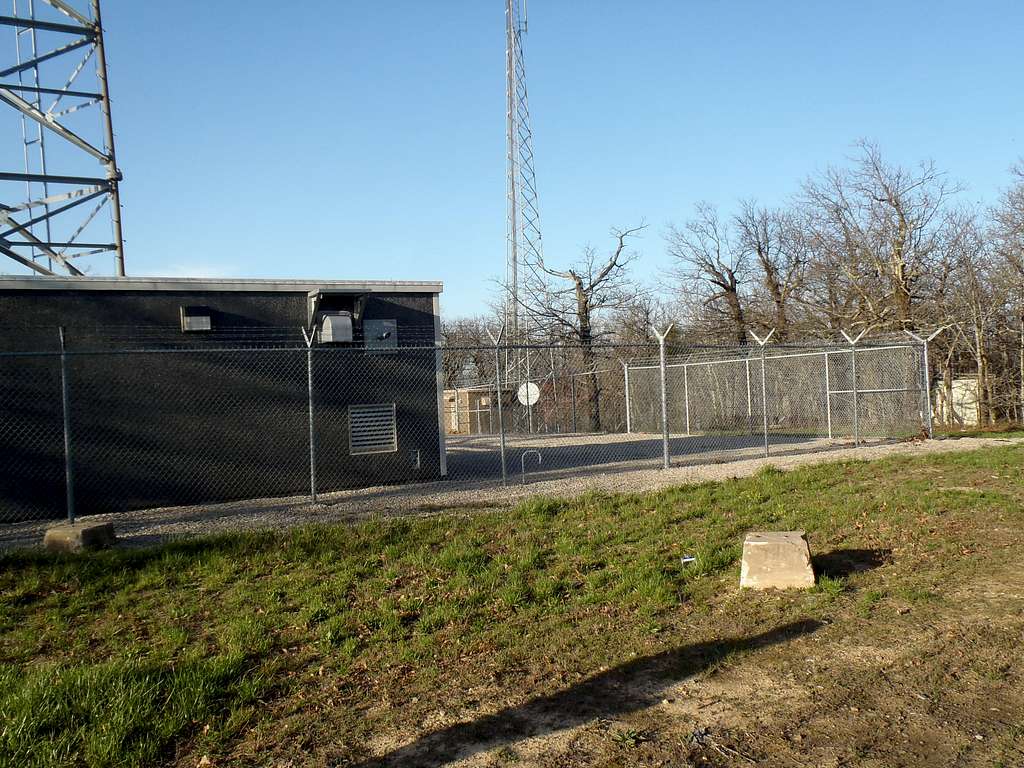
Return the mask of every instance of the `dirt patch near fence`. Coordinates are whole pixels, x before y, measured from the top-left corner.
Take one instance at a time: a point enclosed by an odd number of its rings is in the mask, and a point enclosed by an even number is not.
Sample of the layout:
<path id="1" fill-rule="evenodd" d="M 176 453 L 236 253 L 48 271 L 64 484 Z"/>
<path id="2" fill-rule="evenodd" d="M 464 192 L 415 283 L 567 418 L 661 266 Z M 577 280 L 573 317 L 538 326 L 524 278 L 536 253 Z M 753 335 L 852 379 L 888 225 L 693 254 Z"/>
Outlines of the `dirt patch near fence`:
<path id="1" fill-rule="evenodd" d="M 995 436 L 879 444 L 857 447 L 817 443 L 811 452 L 798 452 L 766 458 L 750 456 L 758 451 L 750 448 L 745 459 L 673 467 L 667 470 L 646 463 L 646 468 L 636 469 L 635 464 L 611 465 L 550 479 L 534 479 L 523 485 L 514 474 L 506 487 L 492 481 L 481 483 L 444 482 L 350 490 L 321 494 L 318 504 L 311 504 L 307 496 L 248 500 L 216 504 L 160 508 L 134 512 L 92 516 L 97 520 L 109 519 L 115 523 L 120 540 L 129 545 L 147 545 L 171 538 L 188 537 L 224 531 L 290 527 L 315 522 L 352 522 L 380 516 L 427 515 L 453 512 L 462 514 L 477 509 L 502 510 L 532 496 L 570 497 L 593 491 L 647 491 L 695 483 L 750 476 L 767 464 L 783 469 L 836 461 L 870 460 L 892 456 L 912 456 L 970 450 L 997 444 L 1023 444 L 1024 438 Z M 0 525 L 0 549 L 40 545 L 48 521 Z"/>

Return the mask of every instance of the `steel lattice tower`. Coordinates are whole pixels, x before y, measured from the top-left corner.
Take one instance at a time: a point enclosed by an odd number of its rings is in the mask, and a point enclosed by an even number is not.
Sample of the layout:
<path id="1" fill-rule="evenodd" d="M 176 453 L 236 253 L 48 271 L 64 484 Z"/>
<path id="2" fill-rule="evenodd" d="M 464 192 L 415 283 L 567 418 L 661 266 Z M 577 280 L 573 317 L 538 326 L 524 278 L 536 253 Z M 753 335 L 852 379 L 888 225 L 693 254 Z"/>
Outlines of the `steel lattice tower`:
<path id="1" fill-rule="evenodd" d="M 527 29 L 526 7 L 525 0 L 506 0 L 507 66 L 507 256 L 505 319 L 508 339 L 513 344 L 522 344 L 528 340 L 528 331 L 521 322 L 524 303 L 523 281 L 535 276 L 536 267 L 543 262 L 543 254 L 526 77 L 523 42 Z"/>
<path id="2" fill-rule="evenodd" d="M 21 145 L 17 154 L 0 148 L 0 254 L 41 275 L 83 275 L 89 268 L 82 260 L 106 253 L 114 253 L 114 272 L 121 277 L 125 272 L 119 191 L 121 176 L 116 160 L 99 0 L 12 0 L 12 16 L 0 16 L 0 26 L 13 28 L 13 60 L 0 62 L 0 102 L 7 105 L 5 130 L 18 131 L 14 121 L 20 122 Z M 105 217 L 96 218 L 103 208 L 109 209 L 110 231 L 103 226 Z"/>

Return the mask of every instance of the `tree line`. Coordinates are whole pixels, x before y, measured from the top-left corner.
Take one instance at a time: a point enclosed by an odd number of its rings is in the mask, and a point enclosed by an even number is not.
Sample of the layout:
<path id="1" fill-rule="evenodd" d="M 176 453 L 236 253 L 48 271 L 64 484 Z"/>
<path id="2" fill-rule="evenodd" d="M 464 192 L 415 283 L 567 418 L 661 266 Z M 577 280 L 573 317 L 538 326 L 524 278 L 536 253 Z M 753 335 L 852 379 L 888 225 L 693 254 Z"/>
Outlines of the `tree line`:
<path id="1" fill-rule="evenodd" d="M 849 162 L 806 178 L 785 205 L 769 207 L 741 199 L 734 214 L 724 215 L 712 204 L 699 203 L 689 217 L 668 226 L 662 237 L 673 266 L 656 287 L 642 285 L 633 272 L 639 256 L 634 246 L 645 225 L 612 230 L 612 247 L 605 253 L 589 246 L 572 262 L 557 265 L 537 254 L 528 257 L 518 301 L 525 342 L 557 343 L 576 350 L 585 368 L 593 366 L 601 344 L 653 344 L 652 327 L 674 323 L 674 342 L 743 345 L 774 328 L 776 343 L 820 340 L 843 341 L 843 333 L 906 337 L 907 331 L 923 336 L 945 327 L 931 344 L 931 379 L 940 399 L 952 400 L 954 379 L 969 377 L 976 381 L 978 423 L 1024 420 L 1024 165 L 1012 168 L 1007 189 L 989 206 L 964 204 L 962 187 L 929 161 L 910 166 L 889 162 L 876 144 L 861 140 Z M 490 314 L 445 323 L 445 342 L 451 347 L 488 344 L 484 328 L 499 322 L 504 292 Z M 445 377 L 465 373 L 465 361 L 453 360 Z M 956 419 L 953 409 L 946 408 L 946 418 Z"/>

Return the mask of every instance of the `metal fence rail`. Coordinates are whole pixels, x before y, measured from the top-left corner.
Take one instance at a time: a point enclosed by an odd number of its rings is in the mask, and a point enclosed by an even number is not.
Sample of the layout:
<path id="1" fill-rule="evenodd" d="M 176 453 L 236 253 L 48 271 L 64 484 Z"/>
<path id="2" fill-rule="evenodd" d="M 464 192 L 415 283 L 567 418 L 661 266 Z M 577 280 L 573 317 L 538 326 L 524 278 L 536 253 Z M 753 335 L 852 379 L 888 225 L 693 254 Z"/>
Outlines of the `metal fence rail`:
<path id="1" fill-rule="evenodd" d="M 495 484 L 628 471 L 820 449 L 835 444 L 911 436 L 927 426 L 929 407 L 922 345 L 912 343 L 815 346 L 682 347 L 666 345 L 597 345 L 586 350 L 559 345 L 458 347 L 421 344 L 384 349 L 318 346 L 311 341 L 297 346 L 98 349 L 0 353 L 0 521 L 17 521 L 273 496 L 318 496 L 343 489 L 431 482 Z"/>

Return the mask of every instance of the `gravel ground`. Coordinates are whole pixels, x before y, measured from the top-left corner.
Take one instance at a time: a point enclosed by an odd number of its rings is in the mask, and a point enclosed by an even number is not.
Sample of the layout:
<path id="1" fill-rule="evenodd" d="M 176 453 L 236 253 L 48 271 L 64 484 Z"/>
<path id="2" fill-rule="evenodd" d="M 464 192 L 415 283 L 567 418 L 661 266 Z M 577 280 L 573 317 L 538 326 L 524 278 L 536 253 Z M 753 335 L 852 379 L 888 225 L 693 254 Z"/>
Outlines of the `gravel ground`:
<path id="1" fill-rule="evenodd" d="M 918 455 L 970 450 L 997 444 L 1024 444 L 1024 438 L 962 438 L 853 447 L 838 447 L 769 458 L 746 458 L 729 462 L 675 467 L 668 469 L 635 469 L 605 465 L 594 471 L 553 479 L 539 478 L 525 485 L 514 482 L 503 488 L 494 484 L 437 483 L 352 490 L 321 494 L 319 503 L 312 504 L 307 497 L 257 499 L 198 506 L 160 508 L 128 513 L 90 516 L 89 520 L 113 520 L 120 540 L 127 545 L 146 545 L 172 538 L 189 537 L 227 530 L 281 528 L 313 522 L 349 522 L 379 517 L 439 514 L 452 511 L 507 508 L 530 496 L 573 496 L 592 490 L 633 492 L 751 475 L 768 463 L 782 469 L 841 460 L 865 460 L 900 455 Z M 0 525 L 0 548 L 39 546 L 50 520 Z"/>

